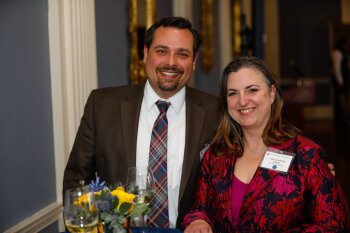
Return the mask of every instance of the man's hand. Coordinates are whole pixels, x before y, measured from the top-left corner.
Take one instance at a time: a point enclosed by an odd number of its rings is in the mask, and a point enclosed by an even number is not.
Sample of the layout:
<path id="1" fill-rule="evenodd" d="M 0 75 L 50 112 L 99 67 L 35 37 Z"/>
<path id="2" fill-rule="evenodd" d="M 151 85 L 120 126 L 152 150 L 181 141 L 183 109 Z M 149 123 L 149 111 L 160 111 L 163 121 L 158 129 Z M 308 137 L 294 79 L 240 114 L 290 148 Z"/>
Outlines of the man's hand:
<path id="1" fill-rule="evenodd" d="M 328 163 L 328 166 L 332 175 L 335 176 L 335 168 L 333 164 L 332 163 Z"/>
<path id="2" fill-rule="evenodd" d="M 184 233 L 212 233 L 211 227 L 210 226 L 206 221 L 202 220 L 195 220 L 191 222 L 185 230 Z"/>

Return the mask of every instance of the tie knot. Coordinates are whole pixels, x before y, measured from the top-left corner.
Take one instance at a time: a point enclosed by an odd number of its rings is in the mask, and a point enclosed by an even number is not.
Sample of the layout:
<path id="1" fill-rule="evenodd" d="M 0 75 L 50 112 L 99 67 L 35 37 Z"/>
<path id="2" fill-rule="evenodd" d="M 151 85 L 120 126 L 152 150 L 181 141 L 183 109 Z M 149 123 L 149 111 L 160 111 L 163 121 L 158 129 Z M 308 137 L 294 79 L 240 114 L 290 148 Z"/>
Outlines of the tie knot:
<path id="1" fill-rule="evenodd" d="M 160 112 L 162 112 L 166 113 L 171 103 L 169 102 L 161 101 L 159 99 L 156 103 L 157 106 Z"/>

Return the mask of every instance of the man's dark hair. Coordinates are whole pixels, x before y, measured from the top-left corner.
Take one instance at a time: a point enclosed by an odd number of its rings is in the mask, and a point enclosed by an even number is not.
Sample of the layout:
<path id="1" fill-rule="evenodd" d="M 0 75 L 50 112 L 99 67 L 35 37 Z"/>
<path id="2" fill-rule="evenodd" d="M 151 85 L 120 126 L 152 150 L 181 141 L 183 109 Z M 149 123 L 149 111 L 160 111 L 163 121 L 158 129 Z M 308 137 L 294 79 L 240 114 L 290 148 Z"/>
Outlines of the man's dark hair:
<path id="1" fill-rule="evenodd" d="M 147 31 L 145 35 L 145 38 L 144 43 L 147 48 L 150 48 L 151 45 L 153 40 L 154 33 L 158 27 L 162 26 L 165 27 L 171 27 L 179 29 L 185 29 L 189 30 L 192 34 L 194 39 L 193 48 L 194 57 L 198 52 L 200 48 L 201 42 L 200 36 L 198 32 L 194 29 L 193 30 L 191 22 L 186 19 L 182 17 L 177 17 L 171 16 L 173 17 L 166 17 L 159 20 L 150 27 Z"/>

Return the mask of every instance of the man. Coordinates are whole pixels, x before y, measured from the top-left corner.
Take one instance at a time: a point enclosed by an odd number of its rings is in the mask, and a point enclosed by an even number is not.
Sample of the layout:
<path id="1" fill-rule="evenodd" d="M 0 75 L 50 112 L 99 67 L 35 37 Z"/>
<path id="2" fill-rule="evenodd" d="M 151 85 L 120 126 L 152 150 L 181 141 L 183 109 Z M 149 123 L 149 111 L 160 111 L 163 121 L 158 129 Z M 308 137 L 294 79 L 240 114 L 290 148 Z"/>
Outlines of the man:
<path id="1" fill-rule="evenodd" d="M 98 89 L 91 92 L 85 107 L 84 112 L 64 175 L 63 190 L 79 186 L 79 181 L 84 179 L 86 184 L 95 179 L 96 175 L 110 184 L 120 181 L 126 183 L 127 167 L 144 166 L 149 162 L 150 144 L 153 125 L 159 113 L 156 102 L 162 100 L 170 103 L 166 116 L 168 121 L 167 168 L 169 223 L 169 227 L 179 227 L 186 213 L 192 205 L 196 177 L 200 162 L 200 152 L 215 134 L 217 122 L 217 100 L 215 96 L 200 91 L 186 86 L 195 67 L 200 45 L 199 35 L 192 27 L 191 23 L 184 18 L 176 17 L 167 17 L 157 22 L 146 32 L 143 61 L 146 65 L 147 81 L 142 84 Z"/>

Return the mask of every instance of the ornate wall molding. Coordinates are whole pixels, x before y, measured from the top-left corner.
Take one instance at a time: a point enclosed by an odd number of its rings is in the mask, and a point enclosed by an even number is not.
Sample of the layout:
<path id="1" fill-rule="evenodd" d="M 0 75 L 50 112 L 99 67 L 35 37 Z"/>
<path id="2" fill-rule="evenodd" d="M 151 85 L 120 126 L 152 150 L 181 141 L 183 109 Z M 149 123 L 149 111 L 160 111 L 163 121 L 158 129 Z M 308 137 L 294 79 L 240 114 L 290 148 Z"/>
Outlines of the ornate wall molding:
<path id="1" fill-rule="evenodd" d="M 233 51 L 234 56 L 238 56 L 241 55 L 241 47 L 242 43 L 241 32 L 242 28 L 241 27 L 241 12 L 242 14 L 241 7 L 241 1 L 239 0 L 232 0 L 232 23 L 233 21 L 232 27 L 233 37 L 232 35 L 233 42 L 232 40 L 233 46 Z"/>
<path id="2" fill-rule="evenodd" d="M 208 73 L 213 69 L 215 62 L 215 56 L 214 52 L 215 48 L 214 25 L 214 11 L 213 0 L 201 0 L 201 38 L 202 36 L 201 61 L 202 69 L 203 71 Z"/>
<path id="3" fill-rule="evenodd" d="M 218 19 L 220 27 L 219 28 L 219 40 L 220 68 L 220 72 L 222 71 L 227 64 L 231 61 L 233 56 L 232 51 L 232 32 L 231 34 L 232 28 L 231 6 L 231 0 L 220 0 L 219 5 L 219 12 Z"/>
<path id="4" fill-rule="evenodd" d="M 87 98 L 91 90 L 97 88 L 97 68 L 96 45 L 95 20 L 94 0 L 49 0 L 48 4 L 50 56 L 51 83 L 53 121 L 54 145 L 56 176 L 56 193 L 58 202 L 62 202 L 62 191 L 63 173 L 80 121 Z M 64 231 L 63 224 L 61 215 L 60 222 L 60 231 Z"/>
<path id="5" fill-rule="evenodd" d="M 66 149 L 66 155 L 68 155 L 73 143 L 77 129 L 79 125 L 80 119 L 83 113 L 84 105 L 91 90 L 97 87 L 97 70 L 96 47 L 94 0 L 60 0 L 59 5 L 61 22 L 60 29 L 62 39 L 61 44 L 62 78 L 64 95 L 63 95 L 65 122 L 65 128 L 66 132 L 65 136 L 67 148 Z"/>
<path id="6" fill-rule="evenodd" d="M 172 1 L 173 5 L 173 15 L 176 16 L 180 16 L 185 18 L 189 20 L 193 23 L 193 0 L 174 0 Z"/>
<path id="7" fill-rule="evenodd" d="M 138 29 L 140 25 L 138 25 L 138 5 L 137 0 L 129 0 L 129 21 L 130 47 L 130 60 L 129 71 L 130 83 L 134 84 L 139 83 L 144 81 L 147 77 L 145 70 L 145 66 L 139 55 L 139 51 L 138 46 L 140 37 L 138 33 Z M 142 13 L 146 15 L 146 20 L 145 25 L 146 31 L 156 20 L 156 0 L 146 0 L 145 8 Z"/>
<path id="8" fill-rule="evenodd" d="M 62 203 L 60 202 L 56 202 L 51 204 L 43 209 L 39 211 L 30 217 L 24 220 L 15 226 L 5 231 L 4 233 L 27 233 L 38 232 L 42 230 L 57 220 L 62 213 Z M 65 231 L 64 227 L 60 232 L 61 232 Z"/>

